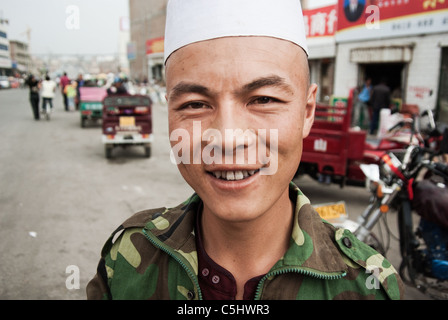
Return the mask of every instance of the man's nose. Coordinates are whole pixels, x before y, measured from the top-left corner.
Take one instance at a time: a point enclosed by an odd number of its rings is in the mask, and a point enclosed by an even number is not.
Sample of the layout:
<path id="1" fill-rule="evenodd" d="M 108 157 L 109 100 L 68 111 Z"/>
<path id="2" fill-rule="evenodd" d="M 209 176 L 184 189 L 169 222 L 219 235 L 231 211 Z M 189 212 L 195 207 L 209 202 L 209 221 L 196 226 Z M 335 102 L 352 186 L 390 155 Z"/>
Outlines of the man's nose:
<path id="1" fill-rule="evenodd" d="M 211 127 L 219 131 L 222 138 L 222 141 L 215 141 L 216 144 L 220 144 L 219 147 L 224 150 L 226 155 L 233 155 L 236 150 L 249 148 L 256 146 L 256 134 L 253 129 L 253 122 L 251 125 L 250 116 L 245 107 L 233 101 L 229 101 L 220 104 L 218 108 L 214 119 L 211 124 Z"/>

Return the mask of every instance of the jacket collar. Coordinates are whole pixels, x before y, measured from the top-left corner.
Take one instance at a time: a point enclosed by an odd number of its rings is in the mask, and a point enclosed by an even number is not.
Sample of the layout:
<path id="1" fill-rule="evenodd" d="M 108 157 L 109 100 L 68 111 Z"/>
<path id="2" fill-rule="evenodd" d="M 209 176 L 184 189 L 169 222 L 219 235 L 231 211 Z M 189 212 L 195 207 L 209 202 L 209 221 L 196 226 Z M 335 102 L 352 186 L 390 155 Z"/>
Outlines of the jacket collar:
<path id="1" fill-rule="evenodd" d="M 342 258 L 336 244 L 334 227 L 323 221 L 318 214 L 312 207 L 308 199 L 292 181 L 289 187 L 291 201 L 295 201 L 294 223 L 289 248 L 285 254 L 274 266 L 270 271 L 293 269 L 299 269 L 320 274 L 343 274 L 347 269 L 347 265 Z M 153 215 L 153 219 L 146 224 L 145 231 L 169 253 L 175 255 L 194 270 L 195 274 L 199 273 L 194 229 L 196 216 L 201 200 L 197 194 L 193 194 L 190 198 L 175 208 L 166 209 L 159 214 Z"/>

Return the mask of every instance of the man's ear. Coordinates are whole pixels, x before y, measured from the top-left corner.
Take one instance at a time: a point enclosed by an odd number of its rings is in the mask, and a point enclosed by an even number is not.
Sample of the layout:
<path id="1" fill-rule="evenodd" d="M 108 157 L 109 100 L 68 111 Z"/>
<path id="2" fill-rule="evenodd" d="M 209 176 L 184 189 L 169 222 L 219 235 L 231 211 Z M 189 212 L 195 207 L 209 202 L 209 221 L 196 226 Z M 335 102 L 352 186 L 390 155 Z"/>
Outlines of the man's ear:
<path id="1" fill-rule="evenodd" d="M 318 88 L 317 84 L 311 84 L 308 89 L 307 99 L 305 112 L 304 117 L 304 123 L 303 130 L 302 135 L 303 133 L 303 138 L 306 138 L 309 134 L 314 121 L 314 117 L 316 105 L 316 100 L 317 88 Z"/>

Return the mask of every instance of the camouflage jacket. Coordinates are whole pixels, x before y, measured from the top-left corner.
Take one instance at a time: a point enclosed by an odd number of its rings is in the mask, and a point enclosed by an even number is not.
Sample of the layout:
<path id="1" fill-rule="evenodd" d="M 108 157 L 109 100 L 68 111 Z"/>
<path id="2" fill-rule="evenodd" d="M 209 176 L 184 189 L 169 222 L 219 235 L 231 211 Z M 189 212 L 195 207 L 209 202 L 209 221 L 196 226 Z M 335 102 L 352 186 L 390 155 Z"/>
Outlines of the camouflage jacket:
<path id="1" fill-rule="evenodd" d="M 297 196 L 293 229 L 289 248 L 284 255 L 258 283 L 255 299 L 401 299 L 403 295 L 403 284 L 395 269 L 386 259 L 371 248 L 358 240 L 348 230 L 337 229 L 320 218 L 307 199 L 296 186 L 291 183 L 289 191 Z M 138 212 L 122 224 L 111 236 L 103 248 L 96 276 L 87 284 L 87 299 L 203 299 L 198 282 L 198 266 L 194 228 L 197 209 L 201 199 L 195 194 L 179 206 L 170 209 L 162 208 Z"/>

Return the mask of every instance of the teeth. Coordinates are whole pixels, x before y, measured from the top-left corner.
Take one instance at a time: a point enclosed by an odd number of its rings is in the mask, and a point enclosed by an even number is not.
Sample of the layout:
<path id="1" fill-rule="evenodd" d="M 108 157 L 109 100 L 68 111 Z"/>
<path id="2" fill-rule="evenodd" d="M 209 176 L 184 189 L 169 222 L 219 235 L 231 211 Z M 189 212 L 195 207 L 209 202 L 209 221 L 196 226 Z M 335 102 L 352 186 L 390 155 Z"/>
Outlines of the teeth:
<path id="1" fill-rule="evenodd" d="M 241 171 L 235 171 L 234 178 L 235 176 L 235 180 L 239 180 L 243 179 L 243 172 Z"/>
<path id="2" fill-rule="evenodd" d="M 246 178 L 256 173 L 259 170 L 240 170 L 236 171 L 215 171 L 211 173 L 217 178 L 221 178 L 222 179 L 231 181 L 236 180 L 241 180 Z"/>

